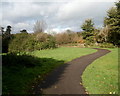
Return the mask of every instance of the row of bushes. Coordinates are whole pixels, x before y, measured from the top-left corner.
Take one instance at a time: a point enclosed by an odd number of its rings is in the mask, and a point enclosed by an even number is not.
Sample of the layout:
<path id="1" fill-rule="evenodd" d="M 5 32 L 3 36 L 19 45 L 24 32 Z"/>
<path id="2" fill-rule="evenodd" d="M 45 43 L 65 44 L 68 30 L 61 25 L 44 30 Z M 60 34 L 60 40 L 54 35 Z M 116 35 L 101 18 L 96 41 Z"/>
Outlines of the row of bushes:
<path id="1" fill-rule="evenodd" d="M 75 32 L 68 30 L 66 32 L 55 34 L 56 42 L 56 43 L 60 45 L 72 43 L 76 43 L 81 40 L 83 40 L 82 36 L 80 32 Z"/>
<path id="2" fill-rule="evenodd" d="M 102 43 L 98 45 L 102 48 L 114 48 L 118 46 L 116 46 L 111 43 Z"/>
<path id="3" fill-rule="evenodd" d="M 18 34 L 13 34 L 11 35 L 11 39 L 7 40 L 8 38 L 5 38 L 6 40 L 3 40 L 3 45 L 4 45 L 6 45 L 4 46 L 3 47 L 3 51 L 5 48 L 8 48 L 8 52 L 23 52 L 30 51 L 39 50 L 51 48 L 56 48 L 56 43 L 53 36 L 49 35 L 45 33 L 34 34 L 22 33 L 16 33 Z M 7 43 L 5 42 L 8 41 L 10 42 L 6 42 L 8 43 L 8 45 L 4 43 Z M 6 46 L 7 45 L 7 47 Z"/>
<path id="4" fill-rule="evenodd" d="M 85 47 L 91 46 L 95 46 L 96 44 L 96 43 L 89 40 L 83 40 L 81 36 L 81 34 L 75 33 L 60 33 L 53 36 L 46 33 L 29 34 L 27 33 L 16 33 L 18 34 L 13 34 L 9 36 L 3 36 L 3 43 L 2 47 L 3 53 L 6 52 L 24 52 L 37 50 L 41 50 L 46 49 L 54 48 L 58 47 L 55 45 L 61 45 L 68 44 L 70 43 L 79 45 L 80 41 L 85 41 L 81 43 L 84 44 Z M 115 47 L 113 44 L 109 43 L 97 43 L 97 46 L 108 48 L 112 48 Z"/>

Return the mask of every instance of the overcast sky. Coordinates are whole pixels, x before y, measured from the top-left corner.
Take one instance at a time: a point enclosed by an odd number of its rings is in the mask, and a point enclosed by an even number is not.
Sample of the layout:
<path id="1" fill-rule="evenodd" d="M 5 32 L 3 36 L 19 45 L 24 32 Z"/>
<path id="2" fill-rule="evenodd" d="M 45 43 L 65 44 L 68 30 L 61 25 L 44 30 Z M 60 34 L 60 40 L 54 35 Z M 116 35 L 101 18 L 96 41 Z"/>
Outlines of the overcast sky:
<path id="1" fill-rule="evenodd" d="M 89 1 L 91 0 L 67 0 L 59 2 L 54 1 L 52 0 L 54 2 L 50 2 L 51 0 L 50 0 L 46 2 L 33 0 L 28 1 L 22 0 L 21 1 L 17 2 L 14 0 L 7 0 L 4 2 L 3 2 L 4 0 L 2 0 L 1 5 L 2 3 L 2 10 L 0 10 L 0 17 L 2 14 L 2 17 L 0 21 L 2 21 L 0 25 L 1 25 L 4 27 L 8 26 L 6 25 L 10 25 L 14 28 L 12 28 L 12 33 L 14 33 L 18 32 L 22 29 L 25 29 L 29 31 L 29 32 L 33 32 L 33 27 L 36 21 L 39 20 L 45 20 L 47 24 L 48 25 L 47 30 L 51 30 L 55 31 L 60 32 L 67 29 L 70 29 L 74 31 L 81 31 L 80 27 L 84 21 L 84 20 L 88 18 L 92 18 L 95 24 L 95 27 L 101 27 L 103 24 L 104 17 L 105 17 L 107 13 L 106 11 L 113 6 L 114 6 L 114 2 L 117 0 L 109 0 L 110 1 L 108 2 L 104 2 L 108 0 L 100 0 L 102 1 L 100 2 L 95 2 L 95 0 L 91 2 Z"/>

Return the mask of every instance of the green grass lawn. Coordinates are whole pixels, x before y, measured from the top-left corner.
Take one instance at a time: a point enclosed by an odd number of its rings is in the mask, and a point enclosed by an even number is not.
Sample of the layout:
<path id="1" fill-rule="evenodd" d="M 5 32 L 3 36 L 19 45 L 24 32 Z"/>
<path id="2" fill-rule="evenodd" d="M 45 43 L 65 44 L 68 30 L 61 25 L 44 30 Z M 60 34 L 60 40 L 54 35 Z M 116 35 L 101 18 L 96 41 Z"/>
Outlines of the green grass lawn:
<path id="1" fill-rule="evenodd" d="M 30 92 L 28 92 L 28 89 L 32 90 L 31 86 L 35 83 L 39 81 L 43 80 L 44 77 L 55 68 L 65 63 L 66 62 L 81 56 L 86 55 L 91 53 L 96 52 L 96 50 L 88 48 L 74 48 L 60 47 L 62 48 L 51 49 L 47 50 L 35 51 L 31 53 L 21 55 L 15 54 L 5 54 L 2 56 L 3 60 L 3 65 L 2 69 L 3 73 L 3 79 L 2 77 L 3 83 L 3 87 L 2 85 L 3 90 L 3 94 L 30 94 Z"/>
<path id="2" fill-rule="evenodd" d="M 33 55 L 41 58 L 51 58 L 59 60 L 64 60 L 66 62 L 74 59 L 81 56 L 85 55 L 90 54 L 97 51 L 98 50 L 96 50 L 89 48 L 80 48 L 66 47 L 60 47 L 62 48 L 57 48 L 53 50 L 52 49 L 50 50 L 51 49 L 46 50 L 36 51 L 32 52 Z"/>
<path id="3" fill-rule="evenodd" d="M 116 48 L 112 49 L 108 49 L 111 50 L 111 53 L 106 54 L 105 56 L 101 57 L 93 62 L 93 63 L 88 66 L 84 72 L 82 76 L 83 84 L 90 95 L 91 94 L 118 94 L 118 49 Z"/>

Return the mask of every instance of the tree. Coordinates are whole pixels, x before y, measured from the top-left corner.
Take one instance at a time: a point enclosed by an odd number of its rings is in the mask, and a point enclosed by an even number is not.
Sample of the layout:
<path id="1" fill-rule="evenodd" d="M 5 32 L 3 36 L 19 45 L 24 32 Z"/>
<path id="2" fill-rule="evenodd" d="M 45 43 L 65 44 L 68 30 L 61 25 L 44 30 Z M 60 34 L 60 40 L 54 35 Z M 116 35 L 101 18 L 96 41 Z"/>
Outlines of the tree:
<path id="1" fill-rule="evenodd" d="M 92 20 L 93 19 L 89 19 L 85 20 L 85 21 L 81 27 L 83 31 L 82 33 L 83 37 L 83 39 L 89 40 L 89 41 L 93 42 L 94 40 L 94 24 Z"/>
<path id="2" fill-rule="evenodd" d="M 8 25 L 5 32 L 3 32 L 4 34 L 2 36 L 2 51 L 3 53 L 7 53 L 8 51 L 8 46 L 10 41 L 12 37 L 11 33 L 9 32 L 11 32 L 11 28 L 13 28 L 9 25 Z"/>
<path id="3" fill-rule="evenodd" d="M 46 42 L 48 37 L 49 36 L 45 33 L 38 33 L 40 34 L 36 34 L 36 40 L 40 42 Z"/>
<path id="4" fill-rule="evenodd" d="M 96 37 L 96 41 L 100 43 L 107 42 L 108 40 L 108 38 L 109 26 L 106 26 L 100 30 L 97 30 L 99 31 L 95 33 L 97 33 L 95 37 Z"/>
<path id="5" fill-rule="evenodd" d="M 24 29 L 19 32 L 23 33 L 27 33 L 27 31 L 28 30 Z"/>
<path id="6" fill-rule="evenodd" d="M 11 33 L 11 28 L 13 28 L 9 25 L 8 25 L 5 32 L 6 35 L 10 35 L 11 34 L 10 31 Z"/>
<path id="7" fill-rule="evenodd" d="M 4 27 L 0 27 L 0 33 L 4 34 Z"/>
<path id="8" fill-rule="evenodd" d="M 109 11 L 108 9 L 107 16 L 106 18 L 105 16 L 104 22 L 104 26 L 109 26 L 108 41 L 114 44 L 115 45 L 120 45 L 120 38 L 119 40 L 120 36 L 120 26 L 119 28 L 120 24 L 120 1 L 118 2 L 117 2 L 115 7 L 112 7 Z"/>
<path id="9" fill-rule="evenodd" d="M 40 20 L 36 22 L 33 29 L 35 33 L 44 32 L 47 27 L 47 25 L 45 21 L 44 20 Z"/>
<path id="10" fill-rule="evenodd" d="M 56 41 L 58 44 L 65 44 L 70 43 L 69 34 L 65 32 L 63 33 L 59 33 L 55 35 Z"/>

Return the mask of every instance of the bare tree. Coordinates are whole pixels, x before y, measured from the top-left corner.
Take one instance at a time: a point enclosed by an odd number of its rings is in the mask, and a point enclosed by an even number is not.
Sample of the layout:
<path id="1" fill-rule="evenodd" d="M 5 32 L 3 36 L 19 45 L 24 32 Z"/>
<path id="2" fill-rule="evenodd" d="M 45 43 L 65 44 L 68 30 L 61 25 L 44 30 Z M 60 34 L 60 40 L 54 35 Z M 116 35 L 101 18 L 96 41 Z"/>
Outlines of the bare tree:
<path id="1" fill-rule="evenodd" d="M 45 30 L 47 27 L 47 25 L 45 21 L 43 20 L 38 20 L 35 24 L 33 29 L 35 33 L 39 33 L 40 31 L 40 33 L 45 31 Z"/>
<path id="2" fill-rule="evenodd" d="M 107 42 L 108 36 L 109 31 L 110 29 L 108 25 L 106 25 L 103 29 L 102 28 L 96 36 L 96 38 L 98 42 Z"/>

